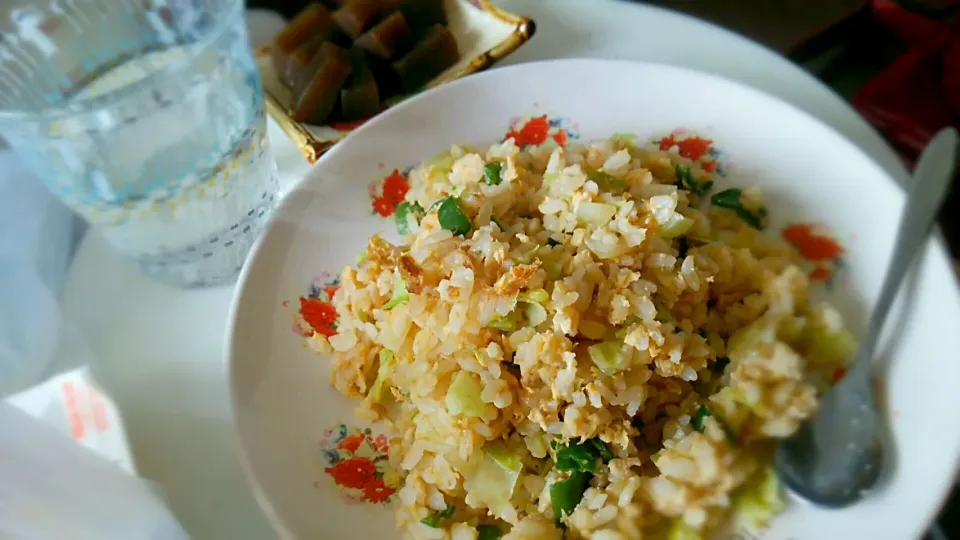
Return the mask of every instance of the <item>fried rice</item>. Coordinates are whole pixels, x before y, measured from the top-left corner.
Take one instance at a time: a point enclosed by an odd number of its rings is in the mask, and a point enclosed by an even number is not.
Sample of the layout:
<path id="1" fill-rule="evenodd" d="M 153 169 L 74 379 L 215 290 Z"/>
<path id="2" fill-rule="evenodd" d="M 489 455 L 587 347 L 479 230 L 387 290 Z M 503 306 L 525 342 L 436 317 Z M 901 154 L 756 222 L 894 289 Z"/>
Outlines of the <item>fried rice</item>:
<path id="1" fill-rule="evenodd" d="M 333 300 L 339 317 L 335 336 L 313 335 L 311 346 L 332 357 L 331 383 L 343 394 L 360 400 L 363 419 L 383 422 L 396 438 L 389 459 L 405 476 L 395 509 L 402 536 L 420 539 L 699 539 L 731 527 L 761 528 L 783 506 L 769 461 L 774 440 L 791 434 L 817 407 L 817 398 L 856 347 L 835 309 L 808 301 L 809 283 L 791 246 L 761 232 L 768 214 L 757 191 L 714 185 L 713 174 L 673 149 L 639 145 L 634 137 L 616 136 L 587 144 L 518 148 L 511 139 L 482 150 L 457 145 L 410 171 L 410 189 L 395 215 L 402 240 L 397 246 L 374 236 L 354 267 L 344 268 Z"/>

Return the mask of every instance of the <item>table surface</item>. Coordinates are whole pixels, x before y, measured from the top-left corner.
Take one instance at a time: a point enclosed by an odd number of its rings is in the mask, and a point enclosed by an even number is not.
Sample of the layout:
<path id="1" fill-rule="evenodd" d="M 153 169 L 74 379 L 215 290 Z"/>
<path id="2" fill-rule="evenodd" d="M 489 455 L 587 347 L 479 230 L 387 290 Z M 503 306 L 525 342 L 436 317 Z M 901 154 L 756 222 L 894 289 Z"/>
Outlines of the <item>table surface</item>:
<path id="1" fill-rule="evenodd" d="M 88 234 L 79 248 L 65 285 L 62 303 L 64 316 L 84 339 L 95 359 L 92 371 L 116 401 L 124 417 L 138 470 L 165 494 L 173 511 L 195 539 L 263 540 L 276 537 L 260 511 L 239 467 L 223 353 L 227 314 L 233 287 L 182 291 L 149 281 L 111 251 L 98 234 Z M 501 0 L 503 8 L 535 18 L 538 30 L 535 38 L 503 63 L 516 63 L 556 57 L 599 57 L 637 59 L 685 66 L 736 79 L 780 97 L 818 117 L 854 141 L 901 182 L 907 177 L 898 159 L 875 132 L 838 97 L 814 79 L 773 52 L 725 30 L 667 10 L 636 4 L 606 0 Z M 301 177 L 309 167 L 272 122 L 270 132 L 281 176 L 289 183 Z M 253 41 L 265 39 L 278 22 L 256 13 L 251 32 Z"/>
<path id="2" fill-rule="evenodd" d="M 867 0 L 720 0 L 700 1 L 678 0 L 633 0 L 642 1 L 677 10 L 715 23 L 738 32 L 767 45 L 782 53 L 787 54 L 806 41 L 867 7 Z"/>

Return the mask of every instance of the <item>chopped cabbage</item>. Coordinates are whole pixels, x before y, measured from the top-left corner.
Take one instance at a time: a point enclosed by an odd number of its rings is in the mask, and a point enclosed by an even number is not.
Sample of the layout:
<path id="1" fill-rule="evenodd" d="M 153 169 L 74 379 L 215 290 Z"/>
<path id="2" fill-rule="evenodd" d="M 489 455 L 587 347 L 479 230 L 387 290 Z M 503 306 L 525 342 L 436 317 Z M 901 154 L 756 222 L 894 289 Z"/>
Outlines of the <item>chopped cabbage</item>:
<path id="1" fill-rule="evenodd" d="M 658 232 L 659 236 L 668 239 L 683 235 L 691 229 L 694 224 L 693 220 L 685 217 L 681 214 L 675 213 Z"/>
<path id="2" fill-rule="evenodd" d="M 472 373 L 461 371 L 456 375 L 447 392 L 445 400 L 446 406 L 450 413 L 458 415 L 481 417 L 486 406 L 481 399 L 482 385 Z"/>
<path id="3" fill-rule="evenodd" d="M 384 387 L 389 378 L 393 366 L 395 362 L 395 358 L 392 351 L 385 349 L 381 349 L 379 355 L 379 364 L 377 376 L 367 395 L 369 399 L 375 403 L 379 403 L 382 400 Z"/>
<path id="4" fill-rule="evenodd" d="M 759 530 L 766 526 L 772 517 L 781 512 L 785 506 L 781 497 L 779 483 L 775 470 L 771 467 L 767 467 L 760 473 L 752 478 L 743 486 L 739 489 L 733 500 L 734 518 L 738 523 L 753 530 Z"/>
<path id="5" fill-rule="evenodd" d="M 528 326 L 535 327 L 546 321 L 548 317 L 547 311 L 541 304 L 534 302 L 528 302 L 524 301 L 519 303 L 523 309 L 525 318 Z"/>
<path id="6" fill-rule="evenodd" d="M 517 318 L 514 312 L 512 312 L 505 317 L 493 319 L 486 324 L 487 327 L 503 331 L 512 331 L 516 329 L 517 325 Z"/>
<path id="7" fill-rule="evenodd" d="M 546 303 L 549 299 L 549 293 L 545 290 L 540 288 L 519 293 L 517 299 L 520 301 L 540 303 Z"/>
<path id="8" fill-rule="evenodd" d="M 618 341 L 605 341 L 588 347 L 588 352 L 592 361 L 600 371 L 607 375 L 612 376 L 626 368 L 626 359 L 622 353 L 622 344 Z"/>
<path id="9" fill-rule="evenodd" d="M 410 296 L 405 284 L 405 283 L 399 275 L 395 273 L 393 286 L 394 286 L 393 294 L 391 298 L 383 307 L 383 309 L 388 310 L 400 304 L 409 300 Z"/>
<path id="10" fill-rule="evenodd" d="M 463 485 L 466 492 L 466 501 L 468 505 L 474 508 L 486 507 L 495 517 L 509 521 L 515 521 L 516 512 L 510 501 L 522 468 L 520 457 L 511 455 L 501 442 L 485 444 L 482 459 L 477 467 L 469 473 L 464 475 L 464 481 Z"/>
<path id="11" fill-rule="evenodd" d="M 617 211 L 617 207 L 612 204 L 603 203 L 581 202 L 576 210 L 576 216 L 581 223 L 597 227 L 603 226 L 611 220 Z"/>
<path id="12" fill-rule="evenodd" d="M 801 335 L 802 348 L 805 357 L 813 364 L 824 366 L 835 366 L 839 367 L 848 365 L 856 351 L 858 346 L 855 338 L 843 325 L 839 314 L 832 308 L 825 305 L 812 311 Z"/>
<path id="13" fill-rule="evenodd" d="M 665 540 L 702 540 L 702 537 L 700 533 L 689 526 L 681 519 L 675 519 L 671 524 L 666 536 Z"/>

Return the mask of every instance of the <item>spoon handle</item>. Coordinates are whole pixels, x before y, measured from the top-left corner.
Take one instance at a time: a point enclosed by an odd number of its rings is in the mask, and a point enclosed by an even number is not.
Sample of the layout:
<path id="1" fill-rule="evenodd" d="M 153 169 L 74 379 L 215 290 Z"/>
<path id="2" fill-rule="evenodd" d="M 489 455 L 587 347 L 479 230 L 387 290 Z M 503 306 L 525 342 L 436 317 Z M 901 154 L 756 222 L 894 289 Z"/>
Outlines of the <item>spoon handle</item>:
<path id="1" fill-rule="evenodd" d="M 923 151 L 917 163 L 913 180 L 899 226 L 890 265 L 883 282 L 878 300 L 874 308 L 858 353 L 856 371 L 868 371 L 887 315 L 905 275 L 919 252 L 926 244 L 926 240 L 932 229 L 943 201 L 953 179 L 959 138 L 957 131 L 951 127 L 940 130 Z"/>

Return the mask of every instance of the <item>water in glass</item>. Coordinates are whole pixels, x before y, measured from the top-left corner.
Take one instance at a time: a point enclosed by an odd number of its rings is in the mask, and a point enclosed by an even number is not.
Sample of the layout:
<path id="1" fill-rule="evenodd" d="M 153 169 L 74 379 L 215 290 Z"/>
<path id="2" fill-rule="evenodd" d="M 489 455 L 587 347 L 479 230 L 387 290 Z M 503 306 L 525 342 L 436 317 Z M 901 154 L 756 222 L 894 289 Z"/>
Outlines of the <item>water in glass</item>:
<path id="1" fill-rule="evenodd" d="M 47 4 L 24 0 L 7 11 L 0 7 L 0 131 L 32 171 L 69 206 L 87 219 L 117 251 L 135 262 L 147 274 L 178 286 L 201 286 L 233 282 L 253 242 L 275 204 L 277 182 L 275 166 L 269 150 L 260 80 L 243 25 L 242 0 L 53 0 Z"/>

